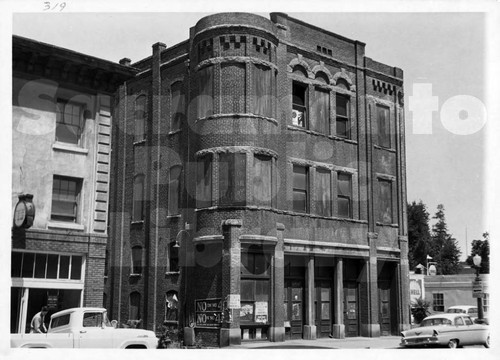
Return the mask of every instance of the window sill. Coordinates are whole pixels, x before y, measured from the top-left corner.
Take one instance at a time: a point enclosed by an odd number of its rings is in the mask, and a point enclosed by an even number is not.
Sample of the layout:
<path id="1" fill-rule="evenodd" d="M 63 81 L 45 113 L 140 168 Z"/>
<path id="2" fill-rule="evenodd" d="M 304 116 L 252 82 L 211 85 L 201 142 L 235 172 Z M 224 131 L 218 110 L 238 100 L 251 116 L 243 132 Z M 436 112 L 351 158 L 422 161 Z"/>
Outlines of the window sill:
<path id="1" fill-rule="evenodd" d="M 142 274 L 131 273 L 130 275 L 129 273 L 129 277 L 132 278 L 138 278 L 142 277 Z"/>
<path id="2" fill-rule="evenodd" d="M 84 231 L 84 225 L 81 224 L 60 222 L 48 221 L 47 226 L 48 229 L 62 229 L 67 230 Z"/>
<path id="3" fill-rule="evenodd" d="M 395 153 L 397 152 L 396 149 L 383 147 L 383 146 L 373 144 L 374 148 L 381 150 L 383 150 Z"/>
<path id="4" fill-rule="evenodd" d="M 78 147 L 77 145 L 73 145 L 59 142 L 55 142 L 52 146 L 52 149 L 56 151 L 68 152 L 78 154 L 87 155 L 89 150 L 84 148 Z"/>
<path id="5" fill-rule="evenodd" d="M 177 219 L 181 218 L 181 214 L 177 214 L 173 215 L 167 215 L 166 218 L 167 220 L 172 219 Z"/>
<path id="6" fill-rule="evenodd" d="M 397 224 L 388 223 L 376 222 L 377 227 L 378 226 L 389 227 L 395 228 L 399 228 L 399 225 Z"/>
<path id="7" fill-rule="evenodd" d="M 180 275 L 180 271 L 168 271 L 166 272 L 165 273 L 166 276 L 171 276 Z"/>
<path id="8" fill-rule="evenodd" d="M 182 132 L 182 129 L 178 129 L 171 131 L 168 133 L 169 137 L 170 135 L 174 135 Z"/>
<path id="9" fill-rule="evenodd" d="M 146 143 L 146 139 L 144 139 L 139 141 L 133 142 L 133 144 L 134 146 L 144 144 Z"/>
<path id="10" fill-rule="evenodd" d="M 136 221 L 131 221 L 131 225 L 142 225 L 144 224 L 144 220 L 140 220 Z"/>

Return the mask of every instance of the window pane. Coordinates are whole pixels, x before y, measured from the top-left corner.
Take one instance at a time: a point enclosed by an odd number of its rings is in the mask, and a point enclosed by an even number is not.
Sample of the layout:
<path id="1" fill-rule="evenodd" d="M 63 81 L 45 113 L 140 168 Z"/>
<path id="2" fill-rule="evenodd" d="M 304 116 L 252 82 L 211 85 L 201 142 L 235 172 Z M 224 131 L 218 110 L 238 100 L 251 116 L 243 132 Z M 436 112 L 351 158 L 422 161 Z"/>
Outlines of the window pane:
<path id="1" fill-rule="evenodd" d="M 184 112 L 185 112 L 184 107 L 185 97 L 182 90 L 183 83 L 179 81 L 173 84 L 171 88 L 171 127 L 170 131 L 174 131 L 180 129 L 182 121 L 185 117 Z"/>
<path id="2" fill-rule="evenodd" d="M 294 82 L 293 81 L 292 90 L 292 124 L 298 126 L 307 127 L 307 102 L 306 91 L 307 87 L 304 85 Z"/>
<path id="3" fill-rule="evenodd" d="M 219 182 L 220 204 L 225 205 L 244 205 L 246 202 L 246 154 L 242 154 L 238 153 L 234 154 L 229 154 L 223 153 L 218 156 L 220 161 L 219 168 Z"/>
<path id="4" fill-rule="evenodd" d="M 295 189 L 306 190 L 307 188 L 307 171 L 306 167 L 300 166 L 294 166 L 293 169 L 293 188 Z"/>
<path id="5" fill-rule="evenodd" d="M 336 135 L 340 137 L 349 137 L 348 126 L 348 122 L 346 119 L 338 118 L 337 117 L 336 126 Z"/>
<path id="6" fill-rule="evenodd" d="M 252 75 L 252 79 L 253 89 L 252 93 L 254 94 L 253 109 L 253 114 L 269 117 L 273 117 L 272 106 L 272 77 L 273 72 L 271 69 L 258 65 L 254 65 Z"/>
<path id="7" fill-rule="evenodd" d="M 175 166 L 170 168 L 169 177 L 169 187 L 168 210 L 168 215 L 175 215 L 179 213 L 180 188 L 179 183 L 180 185 L 180 178 L 182 167 L 180 166 Z"/>
<path id="8" fill-rule="evenodd" d="M 310 118 L 310 128 L 321 133 L 326 134 L 330 134 L 330 93 L 326 91 L 315 89 L 314 115 Z"/>
<path id="9" fill-rule="evenodd" d="M 258 205 L 267 206 L 271 206 L 272 196 L 272 158 L 270 157 L 258 156 L 254 156 L 254 167 L 253 188 L 254 204 Z"/>
<path id="10" fill-rule="evenodd" d="M 33 277 L 34 263 L 34 258 L 35 258 L 33 253 L 24 253 L 23 264 L 22 273 L 22 277 L 26 277 L 31 278 Z"/>
<path id="11" fill-rule="evenodd" d="M 21 277 L 21 269 L 22 263 L 23 253 L 19 252 L 12 252 L 11 255 L 11 277 Z"/>
<path id="12" fill-rule="evenodd" d="M 47 254 L 36 254 L 35 257 L 35 278 L 45 278 L 45 274 L 47 258 Z"/>
<path id="13" fill-rule="evenodd" d="M 341 137 L 350 138 L 350 129 L 349 106 L 349 97 L 342 95 L 336 94 L 336 135 Z"/>
<path id="14" fill-rule="evenodd" d="M 245 98 L 246 73 L 245 64 L 241 63 L 222 63 L 220 69 L 220 77 L 225 80 L 220 83 L 221 99 L 221 112 L 224 114 L 232 114 L 245 113 Z"/>
<path id="15" fill-rule="evenodd" d="M 343 217 L 350 217 L 350 202 L 348 198 L 344 198 L 340 197 L 338 199 L 338 216 Z"/>
<path id="16" fill-rule="evenodd" d="M 209 66 L 202 69 L 198 72 L 198 84 L 199 88 L 198 105 L 198 118 L 201 118 L 209 116 L 213 114 L 213 66 Z"/>
<path id="17" fill-rule="evenodd" d="M 54 176 L 53 181 L 52 206 L 51 213 L 51 219 L 61 221 L 68 221 L 75 222 L 77 215 L 77 203 L 81 180 L 66 177 Z"/>
<path id="18" fill-rule="evenodd" d="M 336 112 L 338 116 L 348 117 L 348 98 L 345 96 L 340 95 L 336 95 Z"/>
<path id="19" fill-rule="evenodd" d="M 134 246 L 132 249 L 132 267 L 133 265 L 132 273 L 135 274 L 141 274 L 142 272 L 142 258 L 143 252 L 142 247 L 138 246 Z"/>
<path id="20" fill-rule="evenodd" d="M 129 309 L 129 320 L 138 320 L 141 318 L 140 313 L 140 307 L 141 297 L 140 293 L 136 292 L 134 292 L 130 294 L 129 303 L 130 308 Z"/>
<path id="21" fill-rule="evenodd" d="M 392 223 L 393 214 L 392 213 L 392 183 L 389 181 L 379 181 L 380 189 L 380 202 L 379 221 L 386 223 Z"/>
<path id="22" fill-rule="evenodd" d="M 254 273 L 255 265 L 255 258 L 254 254 L 245 252 L 241 252 L 241 261 L 242 265 L 241 270 L 241 274 L 248 275 L 248 274 L 252 274 Z"/>
<path id="23" fill-rule="evenodd" d="M 389 109 L 385 107 L 377 106 L 378 127 L 378 131 L 379 145 L 383 147 L 389 148 L 391 147 L 390 136 L 390 128 L 389 113 Z"/>
<path id="24" fill-rule="evenodd" d="M 324 320 L 329 320 L 330 318 L 330 304 L 329 302 L 325 302 L 321 304 L 321 319 Z"/>
<path id="25" fill-rule="evenodd" d="M 146 95 L 141 95 L 136 99 L 134 113 L 135 111 L 135 134 L 134 141 L 136 142 L 141 141 L 145 139 L 145 132 L 146 110 Z"/>
<path id="26" fill-rule="evenodd" d="M 307 212 L 307 195 L 305 191 L 298 190 L 294 190 L 293 193 L 293 209 L 294 211 L 303 212 Z"/>
<path id="27" fill-rule="evenodd" d="M 82 264 L 82 257 L 80 256 L 72 256 L 71 267 L 71 279 L 74 280 L 80 280 L 81 278 Z"/>
<path id="28" fill-rule="evenodd" d="M 343 217 L 352 217 L 351 210 L 351 197 L 352 199 L 351 175 L 347 174 L 339 173 L 337 179 L 338 187 L 337 185 L 338 193 L 338 216 Z"/>
<path id="29" fill-rule="evenodd" d="M 143 204 L 144 198 L 144 175 L 139 175 L 134 178 L 133 201 L 133 221 L 138 221 L 143 220 L 144 216 L 144 208 Z"/>
<path id="30" fill-rule="evenodd" d="M 316 180 L 317 181 L 316 188 L 316 194 L 317 198 L 316 205 L 316 211 L 318 215 L 331 216 L 331 175 L 330 171 L 326 170 L 322 170 L 318 169 L 316 175 L 317 175 Z"/>
<path id="31" fill-rule="evenodd" d="M 59 260 L 59 256 L 54 254 L 50 254 L 48 255 L 47 264 L 47 273 L 46 277 L 49 279 L 55 279 L 57 278 L 58 264 Z"/>
<path id="32" fill-rule="evenodd" d="M 62 256 L 61 254 L 59 261 L 60 261 L 59 270 L 59 279 L 68 279 L 69 275 L 70 256 Z"/>
<path id="33" fill-rule="evenodd" d="M 250 280 L 243 280 L 242 278 L 241 283 L 241 301 L 254 301 L 255 299 L 254 281 Z"/>
<path id="34" fill-rule="evenodd" d="M 269 263 L 266 256 L 264 254 L 260 253 L 261 254 L 253 254 L 255 259 L 255 267 L 254 274 L 257 275 L 267 275 L 269 270 Z"/>
<path id="35" fill-rule="evenodd" d="M 198 160 L 197 167 L 197 207 L 199 208 L 208 207 L 212 205 L 212 156 L 206 156 Z"/>
<path id="36" fill-rule="evenodd" d="M 78 144 L 80 139 L 82 123 L 82 106 L 76 104 L 59 101 L 57 105 L 57 111 L 56 140 L 62 142 L 74 144 Z"/>

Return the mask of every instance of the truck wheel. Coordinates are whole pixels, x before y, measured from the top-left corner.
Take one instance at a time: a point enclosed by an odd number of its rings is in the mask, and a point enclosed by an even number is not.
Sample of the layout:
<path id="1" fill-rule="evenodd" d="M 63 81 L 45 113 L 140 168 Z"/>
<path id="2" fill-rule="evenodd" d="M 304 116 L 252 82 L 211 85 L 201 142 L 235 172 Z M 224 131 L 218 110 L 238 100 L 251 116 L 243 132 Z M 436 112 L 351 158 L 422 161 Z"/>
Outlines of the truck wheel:
<path id="1" fill-rule="evenodd" d="M 452 339 L 450 340 L 449 340 L 448 344 L 448 348 L 457 348 L 459 343 L 457 339 Z"/>
<path id="2" fill-rule="evenodd" d="M 490 348 L 490 335 L 488 335 L 485 343 L 483 344 L 485 348 Z"/>

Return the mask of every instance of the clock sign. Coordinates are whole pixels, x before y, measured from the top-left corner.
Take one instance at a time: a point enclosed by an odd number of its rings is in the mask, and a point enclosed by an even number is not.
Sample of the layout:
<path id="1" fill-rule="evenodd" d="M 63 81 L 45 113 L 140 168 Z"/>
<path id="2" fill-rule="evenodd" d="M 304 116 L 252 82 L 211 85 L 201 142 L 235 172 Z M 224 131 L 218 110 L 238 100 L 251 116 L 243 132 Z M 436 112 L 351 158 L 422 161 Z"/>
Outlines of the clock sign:
<path id="1" fill-rule="evenodd" d="M 32 201 L 34 195 L 28 194 L 19 195 L 19 200 L 15 207 L 14 212 L 14 216 L 13 223 L 14 227 L 18 228 L 22 228 L 26 229 L 32 226 L 35 215 L 35 209 L 34 205 Z"/>

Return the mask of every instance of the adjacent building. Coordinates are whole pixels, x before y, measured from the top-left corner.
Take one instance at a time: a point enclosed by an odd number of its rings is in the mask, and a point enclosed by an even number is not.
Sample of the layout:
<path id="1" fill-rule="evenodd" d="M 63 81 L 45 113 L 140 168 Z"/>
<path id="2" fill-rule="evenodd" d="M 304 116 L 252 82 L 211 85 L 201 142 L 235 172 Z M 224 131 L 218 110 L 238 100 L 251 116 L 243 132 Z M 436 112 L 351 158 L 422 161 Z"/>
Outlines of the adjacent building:
<path id="1" fill-rule="evenodd" d="M 14 35 L 13 39 L 12 158 L 12 206 L 14 211 L 11 258 L 11 333 L 29 332 L 30 321 L 42 306 L 49 306 L 49 313 L 74 306 L 102 306 L 108 233 L 108 216 L 111 146 L 114 94 L 118 85 L 135 74 L 131 68 Z"/>
<path id="2" fill-rule="evenodd" d="M 318 28 L 282 13 L 272 13 L 269 19 L 252 14 L 224 13 L 204 17 L 191 28 L 188 40 L 170 47 L 162 43 L 153 44 L 151 56 L 133 64 L 126 59 L 120 63 L 138 72 L 119 87 L 112 129 L 110 211 L 109 272 L 105 288 L 106 302 L 112 317 L 124 324 L 130 322 L 158 331 L 163 324 L 183 331 L 185 341 L 224 346 L 257 339 L 276 341 L 298 338 L 376 336 L 395 335 L 409 326 L 409 298 L 403 86 L 403 70 L 365 57 L 365 44 Z M 97 211 L 89 201 L 85 231 L 94 232 Z M 94 169 L 88 182 L 92 201 L 99 190 L 93 188 L 97 174 Z M 96 159 L 90 149 L 85 158 Z M 79 175 L 54 173 L 74 178 Z"/>

